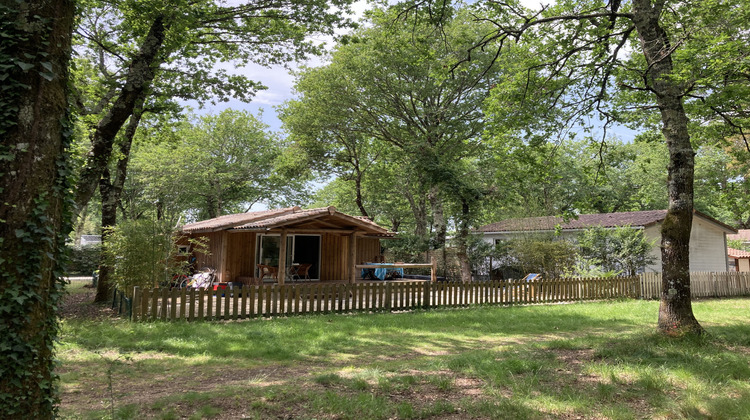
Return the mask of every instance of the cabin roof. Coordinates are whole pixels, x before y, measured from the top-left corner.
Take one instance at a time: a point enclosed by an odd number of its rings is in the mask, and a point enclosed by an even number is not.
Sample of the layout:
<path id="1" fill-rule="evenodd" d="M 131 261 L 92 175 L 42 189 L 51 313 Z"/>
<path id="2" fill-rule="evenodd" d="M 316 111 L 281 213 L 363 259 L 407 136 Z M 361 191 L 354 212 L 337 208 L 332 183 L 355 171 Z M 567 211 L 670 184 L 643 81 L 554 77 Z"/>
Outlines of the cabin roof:
<path id="1" fill-rule="evenodd" d="M 296 206 L 286 208 L 221 216 L 216 218 L 184 225 L 182 229 L 184 233 L 201 233 L 227 230 L 265 232 L 276 229 L 317 230 L 325 230 L 358 231 L 372 236 L 393 237 L 394 233 L 380 226 L 367 218 L 348 215 L 337 210 L 334 206 L 310 209 L 303 209 Z"/>

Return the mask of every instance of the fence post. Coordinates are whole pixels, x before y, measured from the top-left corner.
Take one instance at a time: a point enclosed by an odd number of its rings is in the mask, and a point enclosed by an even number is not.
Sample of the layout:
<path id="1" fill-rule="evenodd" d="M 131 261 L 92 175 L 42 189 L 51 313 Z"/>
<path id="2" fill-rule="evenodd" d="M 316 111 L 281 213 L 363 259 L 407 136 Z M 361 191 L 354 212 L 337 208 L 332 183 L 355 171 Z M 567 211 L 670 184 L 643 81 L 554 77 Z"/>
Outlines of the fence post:
<path id="1" fill-rule="evenodd" d="M 133 298 L 131 308 L 132 313 L 131 317 L 131 321 L 138 321 L 140 313 L 140 304 L 141 292 L 139 286 L 134 286 Z"/>
<path id="2" fill-rule="evenodd" d="M 391 283 L 386 283 L 385 286 L 385 302 L 384 309 L 390 311 L 392 305 L 391 296 L 392 298 L 391 291 Z"/>
<path id="3" fill-rule="evenodd" d="M 431 282 L 425 282 L 424 285 L 424 293 L 422 303 L 424 304 L 422 305 L 424 309 L 429 309 L 431 304 L 431 290 L 432 292 Z"/>
<path id="4" fill-rule="evenodd" d="M 114 287 L 113 290 L 113 297 L 111 307 L 113 309 L 115 309 L 116 305 L 116 301 L 117 293 L 118 292 L 116 287 Z"/>

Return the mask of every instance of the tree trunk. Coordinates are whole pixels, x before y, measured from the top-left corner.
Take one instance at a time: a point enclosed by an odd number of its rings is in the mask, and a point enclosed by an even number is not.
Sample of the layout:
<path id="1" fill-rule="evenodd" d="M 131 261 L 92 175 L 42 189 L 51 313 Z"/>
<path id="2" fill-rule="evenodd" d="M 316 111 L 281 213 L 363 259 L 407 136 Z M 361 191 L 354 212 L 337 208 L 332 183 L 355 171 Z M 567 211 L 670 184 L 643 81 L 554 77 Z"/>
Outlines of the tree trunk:
<path id="1" fill-rule="evenodd" d="M 444 212 L 443 202 L 440 193 L 439 186 L 432 186 L 428 195 L 428 197 L 432 209 L 433 223 L 433 227 L 435 231 L 435 241 L 433 245 L 433 249 L 440 249 L 445 248 L 447 232 L 447 227 Z"/>
<path id="2" fill-rule="evenodd" d="M 395 217 L 391 217 L 391 231 L 394 232 L 399 232 L 401 223 L 401 219 L 397 217 L 393 216 Z"/>
<path id="3" fill-rule="evenodd" d="M 368 218 L 370 217 L 365 208 L 363 203 L 362 188 L 362 173 L 357 165 L 355 168 L 356 174 L 354 178 L 355 182 L 355 194 L 356 192 L 355 202 L 359 210 L 361 215 Z"/>
<path id="4" fill-rule="evenodd" d="M 657 99 L 663 125 L 662 132 L 666 140 L 670 156 L 668 168 L 668 189 L 669 201 L 667 215 L 662 225 L 662 287 L 658 321 L 658 327 L 661 332 L 672 335 L 687 333 L 702 333 L 703 329 L 693 315 L 691 303 L 689 262 L 689 245 L 693 213 L 694 151 L 690 142 L 687 116 L 683 107 L 682 96 L 685 90 L 678 82 L 670 80 L 668 76 L 673 70 L 671 55 L 672 49 L 668 36 L 659 23 L 664 2 L 654 2 L 643 0 L 635 0 L 633 4 L 634 21 L 649 69 L 647 75 L 647 83 Z"/>
<path id="5" fill-rule="evenodd" d="M 87 205 L 84 205 L 78 218 L 75 229 L 74 233 L 75 237 L 75 246 L 80 246 L 81 238 L 84 232 L 85 225 L 87 213 Z"/>
<path id="6" fill-rule="evenodd" d="M 105 169 L 100 180 L 99 189 L 102 201 L 101 217 L 102 235 L 102 251 L 106 250 L 110 234 L 109 229 L 116 225 L 117 205 L 117 201 L 115 189 L 110 181 L 110 174 L 108 169 Z M 110 287 L 110 267 L 103 258 L 99 266 L 97 284 L 97 288 L 94 302 L 102 303 L 109 301 Z"/>
<path id="7" fill-rule="evenodd" d="M 459 263 L 460 273 L 462 282 L 467 283 L 471 282 L 472 278 L 471 264 L 469 258 L 468 249 L 470 214 L 470 207 L 467 200 L 463 198 L 462 203 L 461 221 L 459 219 L 456 240 L 457 256 Z"/>
<path id="8" fill-rule="evenodd" d="M 417 199 L 410 191 L 406 191 L 405 196 L 409 203 L 415 222 L 414 234 L 416 237 L 426 239 L 427 235 L 427 217 L 426 206 L 423 198 Z"/>
<path id="9" fill-rule="evenodd" d="M 57 306 L 63 291 L 62 269 L 58 264 L 72 220 L 67 203 L 70 197 L 68 148 L 70 127 L 67 111 L 68 70 L 75 3 L 69 0 L 49 1 L 33 0 L 19 3 L 13 0 L 1 0 L 0 5 L 0 32 L 4 33 L 0 47 L 0 78 L 3 88 L 0 98 L 0 200 L 0 296 L 0 419 L 48 419 L 54 417 L 58 400 L 55 389 L 53 350 L 58 331 Z"/>
<path id="10" fill-rule="evenodd" d="M 157 17 L 152 24 L 149 31 L 142 44 L 138 53 L 129 67 L 126 82 L 114 103 L 110 109 L 99 122 L 91 138 L 92 145 L 85 165 L 80 174 L 75 197 L 77 211 L 90 200 L 105 169 L 109 162 L 117 133 L 131 116 L 153 81 L 159 58 L 159 53 L 165 38 L 166 28 L 163 17 Z"/>
<path id="11" fill-rule="evenodd" d="M 126 178 L 130 151 L 133 139 L 141 118 L 143 100 L 141 99 L 138 107 L 130 119 L 122 140 L 119 151 L 120 158 L 117 163 L 114 182 L 110 182 L 110 175 L 109 170 L 105 168 L 99 183 L 99 187 L 102 200 L 101 225 L 102 229 L 102 250 L 106 249 L 111 229 L 117 225 L 117 210 L 120 205 L 121 196 Z M 108 302 L 111 291 L 111 275 L 114 269 L 108 265 L 105 260 L 100 264 L 96 291 L 94 302 Z"/>

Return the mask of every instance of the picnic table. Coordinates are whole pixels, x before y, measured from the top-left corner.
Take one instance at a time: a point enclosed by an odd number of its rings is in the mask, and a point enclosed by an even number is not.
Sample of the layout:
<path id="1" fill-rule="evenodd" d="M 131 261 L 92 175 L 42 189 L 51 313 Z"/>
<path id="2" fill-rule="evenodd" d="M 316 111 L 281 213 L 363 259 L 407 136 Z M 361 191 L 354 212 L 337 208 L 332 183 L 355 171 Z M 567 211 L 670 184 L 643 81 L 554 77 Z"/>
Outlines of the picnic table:
<path id="1" fill-rule="evenodd" d="M 375 266 L 380 266 L 375 268 L 365 268 L 361 269 L 361 278 L 374 280 L 376 278 L 382 280 L 397 278 L 402 278 L 404 274 L 403 268 L 392 267 L 395 264 L 383 263 L 369 263 L 369 262 L 364 265 Z"/>

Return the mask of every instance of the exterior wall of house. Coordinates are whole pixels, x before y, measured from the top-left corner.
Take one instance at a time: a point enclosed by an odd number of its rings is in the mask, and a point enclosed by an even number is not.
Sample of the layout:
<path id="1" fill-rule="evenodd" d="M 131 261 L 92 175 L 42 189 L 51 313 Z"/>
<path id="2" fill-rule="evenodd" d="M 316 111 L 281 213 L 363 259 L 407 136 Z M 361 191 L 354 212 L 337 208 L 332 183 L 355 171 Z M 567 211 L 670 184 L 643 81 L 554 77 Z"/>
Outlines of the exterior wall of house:
<path id="1" fill-rule="evenodd" d="M 199 270 L 207 267 L 209 268 L 218 269 L 221 261 L 223 248 L 222 246 L 224 237 L 224 232 L 210 232 L 208 233 L 203 233 L 191 235 L 191 237 L 198 238 L 204 237 L 207 240 L 208 254 L 193 252 L 193 254 L 196 258 L 195 269 Z"/>
<path id="2" fill-rule="evenodd" d="M 348 263 L 349 236 L 327 233 L 322 235 L 321 242 L 321 256 L 320 281 L 333 280 L 340 280 L 346 278 Z"/>
<path id="3" fill-rule="evenodd" d="M 690 244 L 690 271 L 709 271 L 714 272 L 727 271 L 726 245 L 725 238 L 725 233 L 712 223 L 700 217 L 693 216 L 693 221 Z"/>
<path id="4" fill-rule="evenodd" d="M 722 272 L 728 270 L 727 261 L 725 235 L 724 231 L 712 223 L 698 216 L 694 216 L 690 244 L 690 272 L 699 271 Z M 660 224 L 644 228 L 644 235 L 646 239 L 654 243 L 651 254 L 654 258 L 654 263 L 644 268 L 648 272 L 661 272 L 661 254 L 660 247 L 661 241 Z M 483 234 L 485 242 L 494 243 L 496 239 L 508 240 L 519 235 L 506 233 Z M 574 231 L 564 231 L 561 236 L 566 239 L 574 239 L 578 232 Z M 528 235 L 531 233 L 521 233 L 521 235 Z"/>
<path id="5" fill-rule="evenodd" d="M 222 282 L 234 281 L 239 276 L 253 276 L 255 264 L 255 246 L 256 234 L 249 232 L 232 233 L 225 231 L 202 233 L 191 235 L 195 237 L 205 237 L 208 241 L 208 254 L 194 253 L 196 259 L 195 268 L 199 270 L 207 267 L 217 270 L 218 280 Z"/>
<path id="6" fill-rule="evenodd" d="M 741 258 L 743 259 L 736 259 L 737 271 L 742 272 L 750 272 L 750 259 L 746 258 Z"/>
<path id="7" fill-rule="evenodd" d="M 221 281 L 236 281 L 238 276 L 254 277 L 256 262 L 256 233 L 252 232 L 226 232 L 227 243 L 226 252 L 227 257 L 223 265 L 224 269 L 222 274 L 226 280 Z"/>
<path id="8" fill-rule="evenodd" d="M 654 262 L 644 268 L 644 271 L 649 272 L 662 272 L 661 253 L 661 231 L 660 233 L 661 224 L 651 226 L 644 228 L 644 236 L 646 240 L 653 244 L 649 255 L 652 257 Z M 691 251 L 692 253 L 692 246 Z"/>
<path id="9" fill-rule="evenodd" d="M 690 246 L 690 272 L 702 271 L 719 272 L 727 271 L 727 264 L 725 240 L 724 232 L 712 223 L 700 217 L 694 217 L 691 233 Z M 650 272 L 661 272 L 661 252 L 660 248 L 661 242 L 660 224 L 647 227 L 644 232 L 647 239 L 655 242 L 651 254 L 655 259 L 654 263 L 646 267 L 645 271 Z"/>
<path id="10" fill-rule="evenodd" d="M 356 259 L 353 263 L 349 261 L 349 246 L 350 236 L 327 233 L 323 235 L 321 242 L 321 266 L 320 275 L 322 281 L 331 280 L 347 280 L 349 277 L 349 269 L 354 263 L 358 264 L 365 261 L 372 261 L 376 256 L 380 255 L 380 239 L 376 238 L 357 237 L 357 246 Z"/>
<path id="11" fill-rule="evenodd" d="M 357 257 L 355 263 L 357 264 L 361 264 L 365 262 L 371 262 L 376 261 L 376 257 L 381 256 L 381 248 L 380 239 L 374 238 L 359 237 L 357 240 Z"/>
<path id="12" fill-rule="evenodd" d="M 256 264 L 256 246 L 257 234 L 252 232 L 233 232 L 222 231 L 191 235 L 195 237 L 205 237 L 208 241 L 209 254 L 193 253 L 196 258 L 195 269 L 201 269 L 207 267 L 216 269 L 220 281 L 224 282 L 235 281 L 237 277 L 242 276 L 254 277 Z M 322 234 L 321 243 L 321 257 L 320 280 L 345 280 L 349 278 L 349 236 L 330 233 Z M 357 241 L 357 263 L 365 261 L 373 261 L 375 257 L 380 255 L 380 239 L 359 237 Z"/>

